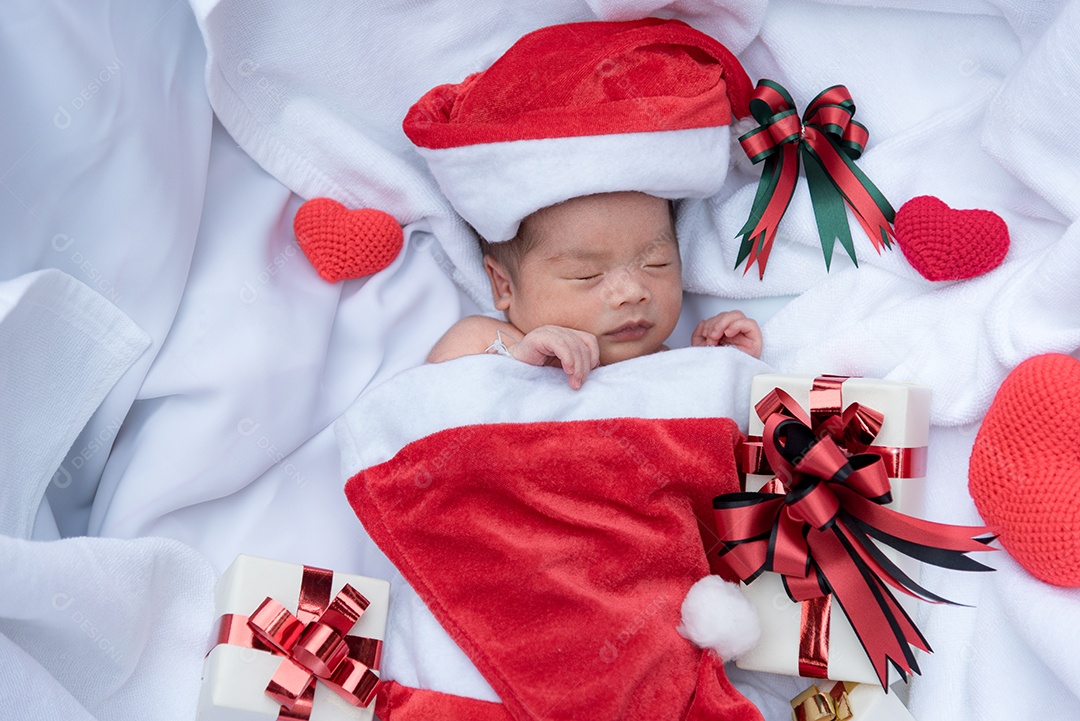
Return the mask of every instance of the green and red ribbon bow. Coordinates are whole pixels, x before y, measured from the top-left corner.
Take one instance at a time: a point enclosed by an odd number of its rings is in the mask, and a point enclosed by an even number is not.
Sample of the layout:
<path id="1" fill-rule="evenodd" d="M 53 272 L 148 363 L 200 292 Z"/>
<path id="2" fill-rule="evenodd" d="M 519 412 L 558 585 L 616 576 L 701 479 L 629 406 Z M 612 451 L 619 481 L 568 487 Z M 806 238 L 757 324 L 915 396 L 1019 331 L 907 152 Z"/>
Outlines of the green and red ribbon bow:
<path id="1" fill-rule="evenodd" d="M 748 584 L 767 571 L 781 574 L 788 597 L 797 602 L 832 596 L 845 611 L 884 688 L 887 684 L 887 662 L 891 662 L 904 678 L 920 671 L 911 646 L 930 652 L 929 644 L 887 586 L 932 603 L 953 603 L 919 586 L 883 553 L 873 539 L 921 561 L 948 568 L 973 571 L 992 570 L 963 554 L 994 549 L 988 546 L 994 537 L 988 528 L 952 526 L 910 517 L 880 505 L 889 501 L 891 484 L 881 457 L 874 453 L 858 453 L 849 457 L 829 435 L 819 436 L 800 420 L 776 412 L 767 419 L 763 435 L 765 453 L 785 492 L 732 493 L 719 496 L 713 502 L 719 536 L 722 540 L 721 560 L 731 574 Z"/>
<path id="2" fill-rule="evenodd" d="M 839 239 L 853 262 L 857 262 L 845 208 L 849 206 L 879 253 L 895 240 L 891 226 L 895 212 L 884 196 L 853 162 L 860 157 L 868 139 L 867 128 L 853 119 L 855 105 L 847 89 L 841 85 L 831 86 L 815 97 L 800 120 L 791 97 L 783 87 L 771 80 L 761 79 L 751 96 L 750 109 L 759 127 L 739 137 L 743 150 L 754 163 L 766 162 L 748 220 L 737 234 L 742 238 L 736 266 L 746 260 L 745 274 L 756 261 L 759 268 L 759 278 L 763 276 L 780 221 L 787 209 L 797 183 L 801 155 L 827 269 L 830 265 L 835 240 Z"/>

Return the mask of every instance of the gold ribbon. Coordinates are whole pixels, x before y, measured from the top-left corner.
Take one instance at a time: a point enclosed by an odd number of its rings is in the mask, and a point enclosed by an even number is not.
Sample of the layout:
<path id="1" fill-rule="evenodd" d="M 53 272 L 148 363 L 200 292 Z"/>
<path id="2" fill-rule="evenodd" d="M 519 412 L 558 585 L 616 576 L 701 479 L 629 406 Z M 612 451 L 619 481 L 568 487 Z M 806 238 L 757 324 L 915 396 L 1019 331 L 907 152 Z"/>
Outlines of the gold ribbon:
<path id="1" fill-rule="evenodd" d="M 847 721 L 853 718 L 853 714 L 848 695 L 858 685 L 850 682 L 838 681 L 828 693 L 822 692 L 816 685 L 812 685 L 791 701 L 793 721 Z"/>

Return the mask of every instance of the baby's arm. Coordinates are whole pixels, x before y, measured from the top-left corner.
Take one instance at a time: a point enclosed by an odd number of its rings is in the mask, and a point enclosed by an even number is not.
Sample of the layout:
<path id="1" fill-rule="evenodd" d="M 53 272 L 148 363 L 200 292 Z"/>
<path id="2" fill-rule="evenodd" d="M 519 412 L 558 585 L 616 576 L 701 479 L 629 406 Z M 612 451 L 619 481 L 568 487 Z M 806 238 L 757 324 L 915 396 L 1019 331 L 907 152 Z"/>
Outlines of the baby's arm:
<path id="1" fill-rule="evenodd" d="M 707 346 L 730 345 L 751 355 L 756 358 L 760 358 L 762 347 L 762 335 L 758 325 L 754 320 L 747 318 L 741 311 L 727 311 L 700 322 L 693 333 L 691 341 L 692 346 Z"/>
<path id="2" fill-rule="evenodd" d="M 503 339 L 508 345 L 521 339 L 522 334 L 509 323 L 484 316 L 468 316 L 453 325 L 434 346 L 427 359 L 428 363 L 438 363 L 467 355 L 482 354 L 493 344 L 501 333 Z"/>
<path id="3" fill-rule="evenodd" d="M 581 387 L 590 370 L 599 364 L 599 345 L 595 336 L 585 332 L 553 325 L 541 326 L 524 335 L 511 324 L 484 316 L 470 316 L 458 322 L 435 345 L 427 359 L 428 363 L 436 363 L 467 355 L 485 353 L 500 336 L 512 358 L 531 365 L 560 365 L 569 377 L 570 385 L 576 389 Z"/>

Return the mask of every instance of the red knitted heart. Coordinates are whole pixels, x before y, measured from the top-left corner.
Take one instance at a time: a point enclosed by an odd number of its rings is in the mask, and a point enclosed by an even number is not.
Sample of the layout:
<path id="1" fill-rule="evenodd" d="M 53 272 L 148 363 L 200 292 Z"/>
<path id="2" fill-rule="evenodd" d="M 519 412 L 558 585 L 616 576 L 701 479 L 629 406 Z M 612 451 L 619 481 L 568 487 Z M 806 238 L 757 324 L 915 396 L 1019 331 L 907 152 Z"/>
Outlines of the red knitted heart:
<path id="1" fill-rule="evenodd" d="M 398 255 L 403 245 L 403 229 L 392 216 L 382 210 L 363 208 L 350 211 L 340 203 L 328 198 L 315 198 L 304 203 L 299 209 L 294 219 L 294 231 L 300 246 L 321 277 L 329 282 L 371 275 L 387 267 Z"/>
<path id="2" fill-rule="evenodd" d="M 961 280 L 974 277 L 996 268 L 1003 260 L 1009 248 L 1008 229 L 1003 219 L 994 212 L 985 210 L 954 210 L 934 196 L 919 196 L 908 201 L 897 211 L 894 223 L 895 235 L 905 256 L 914 269 L 930 281 Z"/>
<path id="3" fill-rule="evenodd" d="M 1080 361 L 1063 354 L 1044 354 L 1024 361 L 1011 372 L 998 391 L 976 438 L 969 466 L 969 490 L 984 521 L 1001 529 L 1001 544 L 1022 565 L 1040 580 L 1063 586 L 1080 586 L 1080 403 Z"/>

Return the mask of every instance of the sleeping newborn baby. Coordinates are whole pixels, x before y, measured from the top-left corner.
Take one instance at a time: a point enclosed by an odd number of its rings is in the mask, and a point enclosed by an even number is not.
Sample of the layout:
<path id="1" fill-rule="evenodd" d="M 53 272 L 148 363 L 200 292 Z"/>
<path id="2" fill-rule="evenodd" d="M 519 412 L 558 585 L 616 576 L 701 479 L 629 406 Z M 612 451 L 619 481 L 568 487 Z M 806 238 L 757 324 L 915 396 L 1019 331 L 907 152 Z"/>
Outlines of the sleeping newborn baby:
<path id="1" fill-rule="evenodd" d="M 484 316 L 470 316 L 453 325 L 431 351 L 427 362 L 439 362 L 467 355 L 494 351 L 532 365 L 561 365 L 574 389 L 580 388 L 592 368 L 665 350 L 665 343 L 676 326 L 682 306 L 681 264 L 670 201 L 640 192 L 627 191 L 578 196 L 527 215 L 513 240 L 494 244 L 483 243 L 484 261 L 496 308 L 505 313 L 506 321 Z M 759 358 L 763 342 L 758 324 L 738 311 L 728 311 L 699 322 L 692 336 L 692 346 L 730 345 Z"/>
<path id="2" fill-rule="evenodd" d="M 739 489 L 735 455 L 741 435 L 731 418 L 758 363 L 742 353 L 717 352 L 719 365 L 685 354 L 671 354 L 669 373 L 641 393 L 625 397 L 626 383 L 603 384 L 570 403 L 531 382 L 517 387 L 519 403 L 506 404 L 508 389 L 464 368 L 428 366 L 384 383 L 350 414 L 357 426 L 346 445 L 372 453 L 346 490 L 365 527 L 423 601 L 406 605 L 399 629 L 442 628 L 487 684 L 474 688 L 425 643 L 387 659 L 404 669 L 382 688 L 383 705 L 454 720 L 487 717 L 649 721 L 653 719 L 761 721 L 761 714 L 727 680 L 723 661 L 738 654 L 723 632 L 694 643 L 681 633 L 683 601 L 697 584 L 727 588 L 710 575 L 704 537 L 714 496 Z M 660 352 L 677 325 L 684 295 L 675 213 L 703 208 L 680 200 L 712 198 L 721 191 L 728 171 L 733 119 L 748 115 L 752 84 L 735 56 L 716 40 L 680 21 L 647 18 L 623 22 L 583 22 L 543 28 L 525 35 L 485 70 L 431 89 L 410 108 L 402 125 L 452 208 L 485 242 L 480 243 L 453 218 L 428 225 L 451 262 L 454 278 L 474 300 L 490 291 L 501 318 L 474 316 L 458 321 L 437 343 L 427 359 L 434 363 L 472 354 L 500 353 L 526 364 L 561 366 L 573 388 L 580 388 L 593 368 Z M 755 357 L 763 345 L 758 325 L 736 310 L 702 321 L 691 335 L 694 346 L 730 345 Z M 753 629 L 746 598 L 733 586 L 723 600 L 710 600 L 703 615 L 728 629 Z M 687 260 L 720 242 L 712 222 L 695 223 L 693 215 L 678 219 Z M 404 679 L 434 679 L 429 667 L 448 679 L 437 692 L 405 686 Z"/>

